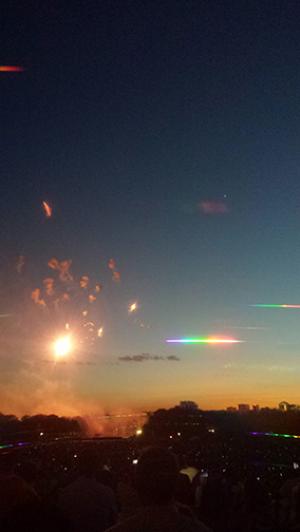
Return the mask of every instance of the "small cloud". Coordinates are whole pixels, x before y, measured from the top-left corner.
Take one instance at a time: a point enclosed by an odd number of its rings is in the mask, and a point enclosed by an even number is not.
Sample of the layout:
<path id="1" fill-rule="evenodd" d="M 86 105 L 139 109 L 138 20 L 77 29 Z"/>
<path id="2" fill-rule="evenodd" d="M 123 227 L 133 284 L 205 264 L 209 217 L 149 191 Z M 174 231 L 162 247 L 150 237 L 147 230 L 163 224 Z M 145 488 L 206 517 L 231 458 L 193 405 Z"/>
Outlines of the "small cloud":
<path id="1" fill-rule="evenodd" d="M 152 355 L 148 353 L 140 353 L 142 354 L 133 355 L 129 356 L 129 355 L 119 357 L 118 360 L 122 362 L 136 362 L 155 361 L 159 361 L 163 360 L 168 361 L 177 361 L 181 360 L 176 356 L 172 355 L 166 357 L 157 355 Z"/>
<path id="2" fill-rule="evenodd" d="M 201 201 L 198 206 L 201 212 L 206 215 L 211 215 L 226 214 L 229 212 L 229 208 L 227 204 L 223 201 L 205 200 L 206 201 Z"/>

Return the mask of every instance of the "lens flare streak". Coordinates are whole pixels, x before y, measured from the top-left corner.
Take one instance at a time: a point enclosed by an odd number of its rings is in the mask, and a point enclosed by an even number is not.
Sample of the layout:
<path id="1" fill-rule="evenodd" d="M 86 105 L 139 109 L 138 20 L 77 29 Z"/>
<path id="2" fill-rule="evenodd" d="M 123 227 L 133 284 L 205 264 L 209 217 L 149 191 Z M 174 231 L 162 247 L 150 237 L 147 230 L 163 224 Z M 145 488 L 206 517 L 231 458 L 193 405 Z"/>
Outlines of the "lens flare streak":
<path id="1" fill-rule="evenodd" d="M 23 68 L 25 67 L 19 66 L 3 65 L 1 66 L 0 67 L 0 72 L 22 72 L 26 69 Z"/>
<path id="2" fill-rule="evenodd" d="M 188 338 L 168 339 L 167 338 L 166 343 L 170 343 L 191 344 L 231 344 L 244 343 L 242 342 L 244 341 L 233 338 L 221 338 L 210 337 L 206 338 Z"/>
<path id="3" fill-rule="evenodd" d="M 300 309 L 300 304 L 254 304 L 249 306 L 252 306 L 250 307 L 263 308 L 281 308 L 296 309 Z"/>
<path id="4" fill-rule="evenodd" d="M 251 432 L 250 434 L 253 436 L 268 436 L 284 438 L 289 438 L 300 439 L 300 435 L 283 434 L 271 432 Z"/>

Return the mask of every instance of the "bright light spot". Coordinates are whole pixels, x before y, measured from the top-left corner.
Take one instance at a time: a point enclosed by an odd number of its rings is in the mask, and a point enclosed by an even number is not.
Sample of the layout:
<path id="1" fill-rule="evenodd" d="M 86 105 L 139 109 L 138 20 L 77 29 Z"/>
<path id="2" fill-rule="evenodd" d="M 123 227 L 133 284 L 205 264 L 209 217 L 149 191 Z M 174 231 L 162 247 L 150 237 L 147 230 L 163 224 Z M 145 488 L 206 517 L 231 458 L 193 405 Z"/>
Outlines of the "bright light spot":
<path id="1" fill-rule="evenodd" d="M 215 429 L 214 428 L 210 428 L 209 427 L 208 432 L 213 433 L 215 433 Z"/>
<path id="2" fill-rule="evenodd" d="M 168 437 L 171 439 L 174 437 L 171 435 Z"/>
<path id="3" fill-rule="evenodd" d="M 73 458 L 77 458 L 77 454 L 72 455 L 75 457 Z"/>
<path id="4" fill-rule="evenodd" d="M 137 437 L 138 436 L 143 434 L 143 430 L 141 429 L 137 429 L 136 432 Z"/>
<path id="5" fill-rule="evenodd" d="M 56 359 L 64 358 L 71 351 L 72 345 L 70 336 L 65 336 L 58 338 L 54 343 L 54 351 Z"/>
<path id="6" fill-rule="evenodd" d="M 133 459 L 132 462 L 133 465 L 137 465 L 138 463 L 138 459 Z"/>
<path id="7" fill-rule="evenodd" d="M 40 432 L 40 434 L 39 434 L 41 437 L 44 436 L 44 432 Z"/>
<path id="8" fill-rule="evenodd" d="M 180 432 L 179 432 L 177 432 L 177 436 L 179 436 L 180 438 L 181 434 Z"/>
<path id="9" fill-rule="evenodd" d="M 135 312 L 136 311 L 138 307 L 138 303 L 137 302 L 133 302 L 133 303 L 129 305 L 128 312 L 131 313 Z"/>
<path id="10" fill-rule="evenodd" d="M 103 327 L 100 327 L 97 332 L 97 336 L 100 337 L 104 336 L 103 335 Z"/>

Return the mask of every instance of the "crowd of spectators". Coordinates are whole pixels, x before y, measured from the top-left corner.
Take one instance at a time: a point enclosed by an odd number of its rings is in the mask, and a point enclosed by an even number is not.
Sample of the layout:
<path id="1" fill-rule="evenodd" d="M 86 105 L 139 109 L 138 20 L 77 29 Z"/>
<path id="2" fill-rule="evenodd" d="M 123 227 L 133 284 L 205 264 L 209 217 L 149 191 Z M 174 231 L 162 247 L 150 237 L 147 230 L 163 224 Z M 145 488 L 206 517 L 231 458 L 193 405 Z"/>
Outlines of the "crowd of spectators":
<path id="1" fill-rule="evenodd" d="M 300 444 L 296 441 L 249 436 L 221 439 L 216 436 L 204 444 L 199 438 L 186 442 L 161 442 L 157 445 L 146 446 L 147 442 L 121 439 L 61 440 L 5 450 L 0 455 L 0 529 L 9 532 L 13 530 L 31 531 L 100 532 L 107 530 L 118 532 L 158 532 L 162 531 L 199 532 L 296 532 L 300 531 Z"/>

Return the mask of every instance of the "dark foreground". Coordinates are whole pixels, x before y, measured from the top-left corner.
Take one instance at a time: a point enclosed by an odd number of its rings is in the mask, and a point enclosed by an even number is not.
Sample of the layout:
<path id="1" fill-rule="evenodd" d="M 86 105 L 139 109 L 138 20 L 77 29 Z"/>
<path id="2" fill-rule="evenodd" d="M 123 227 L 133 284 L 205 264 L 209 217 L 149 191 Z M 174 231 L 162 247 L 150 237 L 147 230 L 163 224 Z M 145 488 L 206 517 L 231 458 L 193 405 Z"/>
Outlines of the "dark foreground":
<path id="1" fill-rule="evenodd" d="M 2 530 L 34 530 L 74 532 L 80 529 L 86 532 L 103 531 L 140 511 L 141 502 L 136 493 L 138 460 L 145 442 L 140 439 L 65 440 L 3 448 L 0 456 L 1 472 L 0 521 Z M 248 436 L 220 439 L 213 434 L 211 440 L 204 443 L 196 438 L 184 441 L 179 437 L 173 441 L 158 442 L 165 448 L 169 448 L 176 456 L 180 472 L 175 482 L 172 496 L 175 500 L 177 512 L 188 517 L 188 525 L 181 525 L 181 530 L 198 530 L 197 519 L 215 532 L 256 531 L 292 532 L 300 531 L 300 476 L 298 466 L 300 462 L 300 444 L 298 440 Z M 151 483 L 151 473 L 147 471 L 148 479 L 144 479 L 144 495 Z M 152 508 L 162 501 L 151 500 L 151 506 L 144 496 L 143 502 Z M 137 524 L 130 521 L 126 530 L 137 530 Z M 161 528 L 156 524 L 155 530 L 164 530 L 167 525 L 161 520 Z M 164 498 L 161 481 L 157 492 Z M 152 525 L 148 523 L 147 530 L 153 530 Z M 155 516 L 151 509 L 151 520 Z"/>

